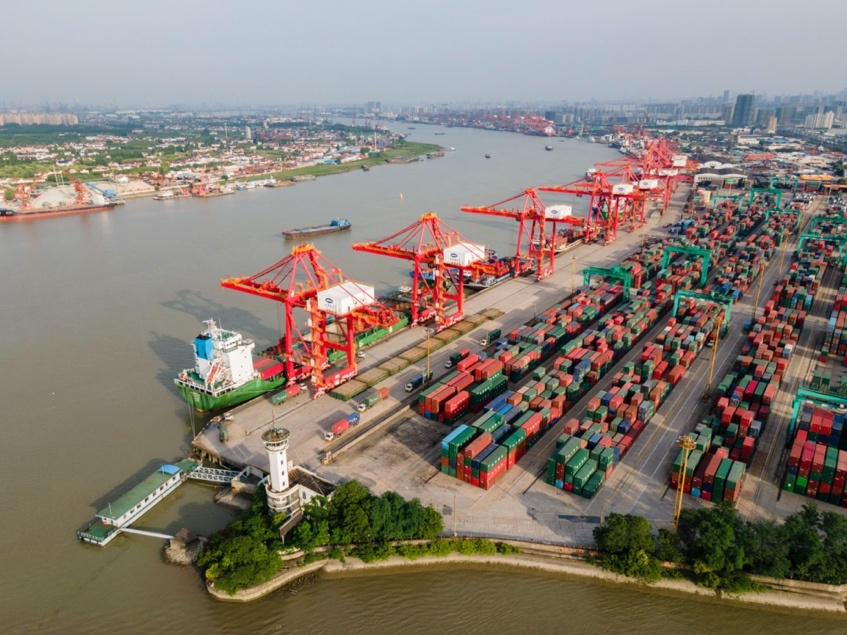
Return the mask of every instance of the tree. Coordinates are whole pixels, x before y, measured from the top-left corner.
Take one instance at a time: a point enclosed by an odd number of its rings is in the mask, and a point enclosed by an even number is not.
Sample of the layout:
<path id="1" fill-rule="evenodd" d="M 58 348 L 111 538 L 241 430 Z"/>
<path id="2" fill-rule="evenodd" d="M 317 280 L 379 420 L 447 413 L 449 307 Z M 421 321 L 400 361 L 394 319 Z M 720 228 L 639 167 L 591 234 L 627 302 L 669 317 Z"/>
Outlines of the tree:
<path id="1" fill-rule="evenodd" d="M 4 191 L 4 200 L 7 202 L 13 201 L 15 198 L 15 191 L 10 188 L 6 188 Z"/>
<path id="2" fill-rule="evenodd" d="M 648 583 L 658 581 L 661 577 L 661 564 L 653 555 L 655 545 L 650 524 L 645 518 L 628 514 L 624 515 L 613 513 L 606 518 L 604 523 L 594 529 L 593 534 L 599 550 L 602 552 L 602 567 L 621 574 L 640 578 Z"/>
<path id="3" fill-rule="evenodd" d="M 789 546 L 786 540 L 782 525 L 771 520 L 769 521 L 752 522 L 748 524 L 750 540 L 750 555 L 752 571 L 758 574 L 778 578 L 783 578 L 788 576 L 791 566 L 789 558 Z"/>
<path id="4" fill-rule="evenodd" d="M 819 530 L 821 519 L 815 504 L 805 504 L 801 511 L 787 517 L 783 527 L 784 539 L 788 546 L 788 558 L 791 563 L 790 577 L 801 580 L 814 581 L 817 573 L 825 559 L 823 541 Z"/>
<path id="5" fill-rule="evenodd" d="M 752 562 L 749 553 L 750 538 L 747 527 L 738 515 L 735 509 L 725 505 L 718 505 L 710 509 L 684 510 L 680 516 L 678 532 L 681 544 L 687 560 L 693 566 L 701 584 L 710 588 L 718 587 L 733 590 L 744 582 L 743 569 Z"/>
<path id="6" fill-rule="evenodd" d="M 206 577 L 218 587 L 231 595 L 239 589 L 264 582 L 281 569 L 282 563 L 276 551 L 271 550 L 261 541 L 249 535 L 241 535 L 230 537 L 217 533 L 198 559 L 198 565 L 206 568 Z"/>

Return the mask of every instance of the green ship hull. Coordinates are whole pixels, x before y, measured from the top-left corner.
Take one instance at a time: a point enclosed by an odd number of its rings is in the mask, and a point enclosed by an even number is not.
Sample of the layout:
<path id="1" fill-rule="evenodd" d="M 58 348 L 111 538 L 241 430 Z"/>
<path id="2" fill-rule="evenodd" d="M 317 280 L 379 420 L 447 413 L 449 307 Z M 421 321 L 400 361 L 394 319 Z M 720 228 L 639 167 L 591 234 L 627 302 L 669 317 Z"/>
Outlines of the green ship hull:
<path id="1" fill-rule="evenodd" d="M 197 389 L 179 381 L 175 381 L 176 387 L 185 400 L 197 410 L 203 412 L 213 411 L 232 407 L 255 398 L 286 385 L 286 376 L 280 376 L 269 380 L 258 379 L 249 381 L 237 388 L 217 395 L 213 395 L 203 390 Z M 356 350 L 360 349 L 384 338 L 408 326 L 409 322 L 408 316 L 403 315 L 398 322 L 390 327 L 372 329 L 357 335 L 356 340 Z M 332 350 L 328 356 L 328 361 L 332 364 L 344 357 L 344 351 Z"/>
<path id="2" fill-rule="evenodd" d="M 283 376 L 270 380 L 257 379 L 249 381 L 237 388 L 216 396 L 203 391 L 191 388 L 182 384 L 177 383 L 177 388 L 184 399 L 196 409 L 202 412 L 218 410 L 235 406 L 274 390 L 285 385 L 287 379 Z"/>

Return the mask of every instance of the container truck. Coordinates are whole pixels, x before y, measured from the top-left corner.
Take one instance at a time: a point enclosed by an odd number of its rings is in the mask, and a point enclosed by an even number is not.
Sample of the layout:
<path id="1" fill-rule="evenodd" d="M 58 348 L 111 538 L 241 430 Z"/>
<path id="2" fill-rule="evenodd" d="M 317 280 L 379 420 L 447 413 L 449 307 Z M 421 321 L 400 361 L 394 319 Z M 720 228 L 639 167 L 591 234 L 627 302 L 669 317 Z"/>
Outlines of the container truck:
<path id="1" fill-rule="evenodd" d="M 327 441 L 332 441 L 335 437 L 340 435 L 347 431 L 350 427 L 358 424 L 360 420 L 360 417 L 358 413 L 352 413 L 332 424 L 329 432 L 324 433 L 324 439 Z"/>
<path id="2" fill-rule="evenodd" d="M 389 389 L 385 387 L 373 391 L 367 394 L 357 406 L 357 411 L 361 414 L 381 401 L 387 398 L 389 394 Z"/>
<path id="3" fill-rule="evenodd" d="M 445 364 L 445 368 L 451 368 L 457 364 L 463 359 L 467 357 L 470 353 L 470 349 L 462 349 L 455 353 L 451 354 L 448 360 Z"/>
<path id="4" fill-rule="evenodd" d="M 495 329 L 488 332 L 480 341 L 480 346 L 486 346 L 498 340 L 501 336 L 501 329 Z"/>
<path id="5" fill-rule="evenodd" d="M 430 382 L 432 375 L 431 371 L 428 373 L 420 373 L 412 377 L 410 381 L 406 383 L 404 388 L 406 392 L 411 392 L 416 389 L 422 387 L 426 383 Z"/>

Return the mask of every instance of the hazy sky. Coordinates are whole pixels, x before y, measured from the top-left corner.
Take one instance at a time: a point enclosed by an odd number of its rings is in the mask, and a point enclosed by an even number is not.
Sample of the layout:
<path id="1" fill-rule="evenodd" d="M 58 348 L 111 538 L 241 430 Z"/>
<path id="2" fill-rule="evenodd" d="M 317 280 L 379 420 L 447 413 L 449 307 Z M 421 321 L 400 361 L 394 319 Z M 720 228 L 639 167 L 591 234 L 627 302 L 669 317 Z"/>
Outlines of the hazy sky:
<path id="1" fill-rule="evenodd" d="M 0 93 L 7 103 L 34 104 L 43 102 L 116 103 L 121 106 L 184 103 L 260 104 L 349 103 L 379 100 L 389 103 L 525 100 L 658 99 L 753 91 L 774 94 L 837 92 L 847 87 L 843 30 L 847 27 L 847 3 L 843 0 L 637 0 L 510 0 L 306 0 L 146 0 L 4 0 L 2 15 L 5 54 L 0 71 Z"/>

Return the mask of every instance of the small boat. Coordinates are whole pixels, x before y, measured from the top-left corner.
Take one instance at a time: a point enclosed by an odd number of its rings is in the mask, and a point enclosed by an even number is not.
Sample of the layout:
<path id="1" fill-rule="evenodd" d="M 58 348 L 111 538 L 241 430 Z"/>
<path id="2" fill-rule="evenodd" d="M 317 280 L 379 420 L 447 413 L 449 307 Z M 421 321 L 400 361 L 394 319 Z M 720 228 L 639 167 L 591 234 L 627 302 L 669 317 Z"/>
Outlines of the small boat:
<path id="1" fill-rule="evenodd" d="M 362 171 L 366 172 L 369 171 L 369 167 L 366 165 L 362 165 L 361 167 Z"/>
<path id="2" fill-rule="evenodd" d="M 553 146 L 551 145 L 546 145 L 545 148 L 546 151 L 551 151 L 553 150 Z"/>
<path id="3" fill-rule="evenodd" d="M 490 159 L 491 157 L 491 155 L 489 154 L 485 154 L 485 158 L 487 159 Z"/>

